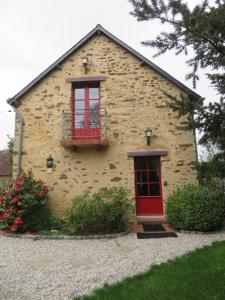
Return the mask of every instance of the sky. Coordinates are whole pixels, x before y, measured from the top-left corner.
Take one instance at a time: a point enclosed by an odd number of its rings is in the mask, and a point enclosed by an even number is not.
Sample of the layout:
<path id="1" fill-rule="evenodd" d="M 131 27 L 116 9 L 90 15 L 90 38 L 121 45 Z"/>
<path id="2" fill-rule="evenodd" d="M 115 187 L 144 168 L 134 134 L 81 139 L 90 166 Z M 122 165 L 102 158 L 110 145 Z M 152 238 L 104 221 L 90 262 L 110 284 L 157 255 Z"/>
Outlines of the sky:
<path id="1" fill-rule="evenodd" d="M 185 63 L 188 57 L 182 56 L 177 56 L 172 52 L 156 58 L 152 58 L 156 50 L 141 45 L 141 41 L 153 39 L 162 31 L 167 29 L 163 25 L 156 21 L 152 22 L 139 22 L 132 16 L 128 13 L 132 10 L 132 5 L 126 0 L 19 0 L 0 0 L 0 149 L 4 149 L 7 144 L 8 136 L 14 136 L 14 113 L 9 113 L 8 110 L 13 109 L 5 102 L 8 98 L 12 97 L 51 64 L 75 44 L 98 24 L 100 24 L 106 29 L 133 48 L 149 59 L 183 83 L 192 89 L 192 82 L 185 80 L 185 75 L 190 71 Z M 205 75 L 206 70 L 200 72 L 200 80 L 195 91 L 206 98 L 206 102 L 218 99 L 215 91 L 211 88 Z M 194 5 L 200 2 L 198 0 L 188 0 L 189 5 Z"/>

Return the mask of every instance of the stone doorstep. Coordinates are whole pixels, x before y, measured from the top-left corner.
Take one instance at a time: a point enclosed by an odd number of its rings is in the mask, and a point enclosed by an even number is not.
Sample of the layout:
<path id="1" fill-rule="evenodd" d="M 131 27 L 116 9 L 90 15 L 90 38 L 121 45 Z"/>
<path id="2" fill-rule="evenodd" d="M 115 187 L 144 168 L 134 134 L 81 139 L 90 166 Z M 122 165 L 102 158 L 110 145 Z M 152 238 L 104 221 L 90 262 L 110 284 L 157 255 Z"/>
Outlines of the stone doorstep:
<path id="1" fill-rule="evenodd" d="M 131 225 L 129 231 L 131 233 L 143 233 L 144 231 L 143 227 L 140 223 L 140 225 Z M 176 231 L 168 224 L 162 224 L 163 228 L 164 226 L 165 232 L 169 232 L 172 233 Z M 162 231 L 159 232 L 163 233 Z M 147 224 L 146 222 L 145 224 Z"/>
<path id="2" fill-rule="evenodd" d="M 144 231 L 142 224 L 160 224 L 164 227 L 165 231 L 165 232 L 172 233 L 176 231 L 167 223 L 167 222 L 164 216 L 138 216 L 137 218 L 138 224 L 131 225 L 129 229 L 129 232 L 132 233 L 143 233 Z"/>
<path id="3" fill-rule="evenodd" d="M 175 229 L 172 229 L 174 228 L 167 223 L 164 224 L 161 225 L 164 227 L 164 228 L 166 232 L 175 232 Z"/>
<path id="4" fill-rule="evenodd" d="M 164 215 L 152 215 L 148 216 L 137 216 L 136 218 L 139 225 L 144 224 L 167 224 L 167 222 Z"/>
<path id="5" fill-rule="evenodd" d="M 140 232 L 138 233 L 144 232 L 143 226 L 141 225 L 131 225 L 129 229 L 129 232 L 132 233 L 137 233 Z"/>

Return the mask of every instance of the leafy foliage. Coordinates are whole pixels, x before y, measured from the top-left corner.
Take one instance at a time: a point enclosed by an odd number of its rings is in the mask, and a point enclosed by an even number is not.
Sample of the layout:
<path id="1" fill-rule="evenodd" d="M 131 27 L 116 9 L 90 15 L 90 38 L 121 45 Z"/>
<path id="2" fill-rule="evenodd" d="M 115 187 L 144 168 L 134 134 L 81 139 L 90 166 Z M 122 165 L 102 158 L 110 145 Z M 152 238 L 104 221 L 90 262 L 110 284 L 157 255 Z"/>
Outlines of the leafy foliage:
<path id="1" fill-rule="evenodd" d="M 207 180 L 208 183 L 209 181 L 214 179 L 217 180 L 225 178 L 225 162 L 214 158 L 213 159 L 206 161 L 202 161 L 197 164 L 197 169 L 199 176 L 200 180 L 203 179 Z"/>
<path id="2" fill-rule="evenodd" d="M 8 137 L 8 141 L 7 146 L 8 152 L 9 168 L 9 172 L 10 174 L 8 175 L 12 176 L 13 159 L 13 149 L 15 141 L 14 138 L 13 138 L 9 136 Z"/>
<path id="3" fill-rule="evenodd" d="M 16 180 L 0 187 L 0 229 L 4 229 L 6 233 L 7 232 L 25 232 L 28 228 L 26 223 L 30 216 L 39 208 L 45 205 L 47 198 L 48 191 L 48 187 L 44 185 L 42 181 L 34 181 L 31 171 L 27 174 L 19 175 Z"/>
<path id="4" fill-rule="evenodd" d="M 39 233 L 43 231 L 59 230 L 63 230 L 62 229 L 64 225 L 64 222 L 52 213 L 52 212 L 49 208 L 45 206 L 41 206 L 41 207 L 32 212 L 32 214 L 23 216 L 23 220 L 26 225 L 26 230 L 30 231 L 31 232 L 35 232 Z"/>
<path id="5" fill-rule="evenodd" d="M 170 24 L 172 27 L 172 31 L 163 32 L 157 36 L 155 40 L 148 40 L 143 42 L 143 45 L 152 47 L 158 50 L 156 56 L 166 53 L 167 51 L 174 50 L 177 55 L 182 53 L 186 55 L 193 55 L 187 62 L 188 66 L 193 69 L 186 77 L 193 81 L 193 86 L 196 87 L 196 81 L 199 80 L 198 68 L 209 68 L 213 71 L 207 74 L 212 86 L 216 89 L 221 96 L 219 103 L 213 101 L 206 106 L 202 97 L 197 101 L 190 96 L 184 97 L 175 97 L 168 95 L 172 109 L 179 112 L 180 115 L 189 115 L 188 122 L 189 127 L 193 128 L 197 128 L 204 133 L 200 143 L 211 142 L 218 145 L 221 152 L 221 157 L 225 157 L 225 80 L 225 75 L 224 71 L 225 67 L 225 1 L 216 0 L 213 5 L 206 0 L 203 0 L 192 9 L 189 8 L 188 4 L 181 0 L 129 0 L 133 6 L 133 10 L 131 14 L 136 17 L 138 21 L 159 20 L 164 24 Z"/>
<path id="6" fill-rule="evenodd" d="M 130 206 L 128 197 L 129 191 L 121 187 L 114 187 L 112 188 L 103 188 L 98 192 L 93 194 L 87 193 L 77 197 L 73 200 L 72 207 L 67 210 L 67 219 L 68 227 L 69 231 L 75 234 L 90 234 L 109 233 L 120 232 L 124 230 L 126 226 L 126 222 L 125 215 Z"/>
<path id="7" fill-rule="evenodd" d="M 201 159 L 197 164 L 197 170 L 199 175 L 199 179 L 200 181 L 203 185 L 210 184 L 216 184 L 220 186 L 224 186 L 225 182 L 224 183 L 225 173 L 225 161 L 220 159 L 220 154 L 218 157 L 218 149 L 212 145 L 207 143 L 206 147 L 206 151 L 204 153 L 204 157 L 203 155 Z"/>
<path id="8" fill-rule="evenodd" d="M 214 230 L 220 228 L 222 224 L 225 219 L 225 194 L 223 190 L 218 189 L 211 187 L 206 187 L 189 185 L 175 191 L 167 200 L 166 207 L 166 214 L 168 222 L 177 230 L 203 231 L 207 231 Z"/>

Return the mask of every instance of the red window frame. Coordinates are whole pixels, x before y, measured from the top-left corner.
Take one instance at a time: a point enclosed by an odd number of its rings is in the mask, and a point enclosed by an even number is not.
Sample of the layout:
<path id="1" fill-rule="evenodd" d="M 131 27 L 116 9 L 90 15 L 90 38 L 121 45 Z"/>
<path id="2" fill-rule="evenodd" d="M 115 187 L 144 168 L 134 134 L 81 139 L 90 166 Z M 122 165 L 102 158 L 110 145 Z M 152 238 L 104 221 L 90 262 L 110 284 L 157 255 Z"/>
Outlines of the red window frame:
<path id="1" fill-rule="evenodd" d="M 72 134 L 74 139 L 98 138 L 100 138 L 101 132 L 100 128 L 101 128 L 100 107 L 101 107 L 100 96 L 100 82 L 87 82 L 83 83 L 77 83 L 72 85 Z M 76 115 L 76 105 L 76 101 L 75 90 L 78 89 L 82 89 L 80 88 L 84 89 L 84 127 L 82 128 L 76 128 L 76 121 L 75 123 Z M 99 102 L 98 127 L 94 128 L 90 126 L 90 115 L 91 117 L 90 108 L 90 101 L 92 100 L 98 100 Z M 98 99 L 90 99 L 89 89 L 91 88 L 98 88 Z"/>
<path id="2" fill-rule="evenodd" d="M 156 156 L 154 157 L 144 157 L 146 164 L 146 168 L 144 169 L 137 169 L 137 163 L 138 159 L 140 159 L 143 157 L 138 157 L 135 159 L 134 160 L 135 180 L 135 192 L 137 197 L 150 197 L 154 198 L 157 197 L 161 197 L 162 195 L 161 175 L 161 168 L 160 161 L 160 157 Z M 142 173 L 146 174 L 147 181 L 143 182 L 142 183 L 147 185 L 148 189 L 148 195 L 139 195 L 138 190 L 138 186 L 139 182 L 138 173 Z M 151 195 L 151 185 L 155 185 L 154 184 L 159 186 L 159 194 L 157 195 Z M 149 172 L 158 172 L 158 181 L 153 181 L 150 179 Z M 157 161 L 157 165 L 155 169 L 149 168 L 149 160 L 152 159 L 158 160 Z"/>

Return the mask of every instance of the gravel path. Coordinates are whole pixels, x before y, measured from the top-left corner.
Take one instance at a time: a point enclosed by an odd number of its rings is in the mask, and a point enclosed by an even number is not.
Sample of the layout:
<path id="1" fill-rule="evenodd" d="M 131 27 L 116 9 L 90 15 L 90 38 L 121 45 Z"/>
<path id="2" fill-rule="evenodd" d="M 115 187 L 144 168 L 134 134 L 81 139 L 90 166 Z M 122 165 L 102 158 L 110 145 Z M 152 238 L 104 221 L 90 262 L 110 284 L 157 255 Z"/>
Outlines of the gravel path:
<path id="1" fill-rule="evenodd" d="M 196 234 L 179 234 L 179 238 L 150 239 L 146 240 L 138 240 L 134 234 L 110 240 L 33 240 L 4 237 L 0 236 L 0 299 L 9 300 L 18 300 L 22 299 L 31 300 L 62 300 L 71 299 L 75 295 L 79 295 L 89 293 L 95 289 L 101 287 L 106 283 L 111 283 L 147 270 L 151 264 L 162 262 L 213 242 L 217 240 L 225 240 L 225 231 L 217 233 L 204 235 Z"/>

